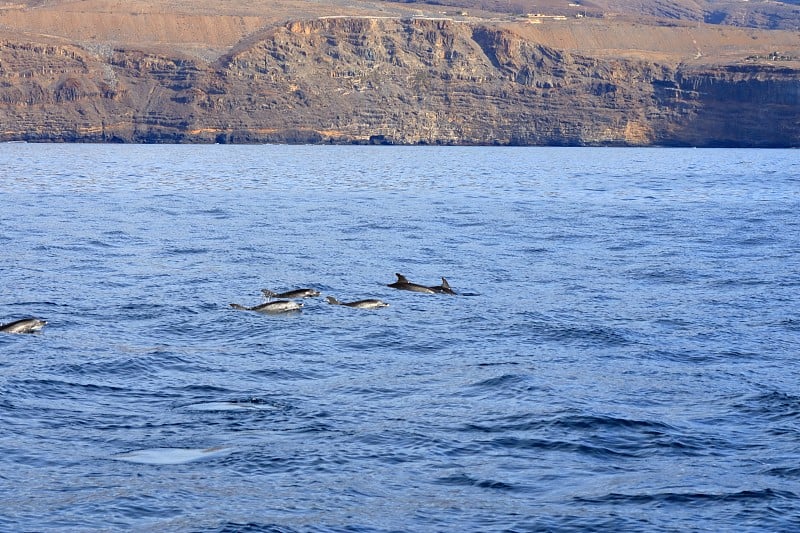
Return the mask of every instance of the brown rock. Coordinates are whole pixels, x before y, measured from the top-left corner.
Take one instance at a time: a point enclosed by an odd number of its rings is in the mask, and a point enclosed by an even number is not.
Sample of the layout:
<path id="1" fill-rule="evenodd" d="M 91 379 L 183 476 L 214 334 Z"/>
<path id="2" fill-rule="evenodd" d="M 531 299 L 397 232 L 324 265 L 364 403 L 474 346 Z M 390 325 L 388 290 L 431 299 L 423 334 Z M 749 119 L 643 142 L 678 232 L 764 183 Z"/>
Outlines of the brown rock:
<path id="1" fill-rule="evenodd" d="M 800 146 L 800 65 L 792 50 L 773 55 L 743 51 L 715 62 L 700 61 L 693 50 L 740 38 L 736 29 L 715 40 L 680 25 L 674 27 L 626 25 L 633 40 L 637 31 L 656 36 L 649 51 L 620 51 L 609 44 L 621 36 L 606 37 L 605 46 L 578 45 L 579 40 L 598 42 L 608 22 L 566 23 L 560 28 L 540 29 L 526 23 L 491 23 L 442 17 L 406 18 L 392 16 L 314 18 L 268 27 L 247 35 L 224 54 L 190 54 L 184 49 L 167 52 L 145 47 L 83 45 L 17 37 L 0 41 L 0 140 L 168 142 L 302 142 L 426 144 Z M 690 36 L 701 37 L 685 48 L 669 45 L 669 35 Z"/>

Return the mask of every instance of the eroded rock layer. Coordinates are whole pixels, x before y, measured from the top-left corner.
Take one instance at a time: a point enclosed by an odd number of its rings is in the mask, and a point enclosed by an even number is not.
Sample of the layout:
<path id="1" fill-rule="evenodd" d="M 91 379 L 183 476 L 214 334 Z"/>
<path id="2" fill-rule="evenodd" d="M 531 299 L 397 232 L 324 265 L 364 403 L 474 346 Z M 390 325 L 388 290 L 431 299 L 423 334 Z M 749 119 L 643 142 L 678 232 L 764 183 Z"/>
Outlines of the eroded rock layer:
<path id="1" fill-rule="evenodd" d="M 10 41 L 0 42 L 0 140 L 118 142 L 291 142 L 562 145 L 800 146 L 800 71 L 795 60 L 721 65 L 679 64 L 636 58 L 594 56 L 547 46 L 503 26 L 430 18 L 331 17 L 288 23 L 256 32 L 213 62 L 183 54 L 156 53 L 121 47 L 100 49 L 69 44 Z"/>

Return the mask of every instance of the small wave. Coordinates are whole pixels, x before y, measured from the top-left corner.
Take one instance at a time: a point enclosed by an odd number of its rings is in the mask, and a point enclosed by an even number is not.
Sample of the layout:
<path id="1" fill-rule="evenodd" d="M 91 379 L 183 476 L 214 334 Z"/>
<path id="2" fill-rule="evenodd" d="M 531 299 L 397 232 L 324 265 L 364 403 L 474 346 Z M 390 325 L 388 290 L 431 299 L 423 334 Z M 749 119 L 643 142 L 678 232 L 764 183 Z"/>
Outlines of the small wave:
<path id="1" fill-rule="evenodd" d="M 535 391 L 540 388 L 533 380 L 532 376 L 525 374 L 506 374 L 499 376 L 485 379 L 470 385 L 468 389 L 457 392 L 457 396 L 476 396 L 487 395 L 501 397 L 505 397 L 524 398 L 529 396 L 531 392 Z"/>
<path id="2" fill-rule="evenodd" d="M 510 385 L 514 386 L 526 383 L 530 378 L 529 376 L 520 374 L 505 374 L 503 375 L 483 380 L 472 385 L 472 387 L 481 388 L 487 388 L 504 387 Z"/>
<path id="3" fill-rule="evenodd" d="M 192 255 L 205 254 L 211 251 L 207 248 L 181 247 L 171 247 L 166 249 L 167 254 L 172 255 Z"/>
<path id="4" fill-rule="evenodd" d="M 32 300 L 28 301 L 24 301 L 12 302 L 6 305 L 18 307 L 28 308 L 36 306 L 42 306 L 65 307 L 58 303 L 50 301 L 45 300 L 39 301 L 35 301 Z"/>
<path id="5" fill-rule="evenodd" d="M 793 421 L 800 420 L 800 396 L 777 391 L 771 391 L 746 398 L 744 401 L 740 402 L 735 406 L 739 411 L 755 416 L 763 417 L 773 422 L 777 421 L 786 420 Z"/>
<path id="6" fill-rule="evenodd" d="M 689 492 L 685 493 L 673 492 L 666 492 L 651 494 L 633 494 L 611 493 L 605 496 L 589 498 L 585 497 L 578 497 L 574 499 L 577 503 L 586 504 L 636 504 L 661 503 L 673 503 L 686 505 L 697 504 L 705 504 L 711 502 L 752 501 L 756 502 L 793 499 L 798 499 L 797 493 L 766 488 L 759 490 L 747 490 L 735 492 L 719 493 Z"/>
<path id="7" fill-rule="evenodd" d="M 501 419 L 495 424 L 468 424 L 467 429 L 471 431 L 478 431 L 491 433 L 498 432 L 537 430 L 543 428 L 556 428 L 566 430 L 598 430 L 602 429 L 615 431 L 620 429 L 637 430 L 645 433 L 660 434 L 676 431 L 673 427 L 665 423 L 654 421 L 645 421 L 613 417 L 585 415 L 561 415 L 554 418 L 542 419 L 532 419 L 529 414 Z"/>
<path id="8" fill-rule="evenodd" d="M 790 331 L 800 331 L 800 319 L 786 318 L 788 319 L 781 320 L 779 323 L 781 326 Z"/>
<path id="9" fill-rule="evenodd" d="M 553 249 L 545 247 L 523 247 L 518 250 L 522 253 L 528 255 L 528 254 L 532 255 L 552 253 Z"/>
<path id="10" fill-rule="evenodd" d="M 219 396 L 232 392 L 228 389 L 220 386 L 208 385 L 188 385 L 180 388 L 179 390 L 189 393 L 205 396 L 213 396 L 215 395 Z"/>
<path id="11" fill-rule="evenodd" d="M 290 381 L 299 380 L 310 380 L 319 379 L 319 374 L 312 371 L 301 371 L 282 368 L 273 368 L 254 371 L 253 376 L 261 376 L 276 380 L 286 380 Z"/>
<path id="12" fill-rule="evenodd" d="M 734 241 L 734 245 L 737 245 L 743 247 L 755 247 L 767 245 L 772 245 L 779 244 L 781 241 L 777 238 L 773 236 L 769 235 L 759 235 L 757 236 L 750 236 L 740 239 Z"/>
<path id="13" fill-rule="evenodd" d="M 521 415 L 480 423 L 475 422 L 466 424 L 459 431 L 501 435 L 495 439 L 481 442 L 477 445 L 484 450 L 498 448 L 538 449 L 556 451 L 565 451 L 599 457 L 644 457 L 656 454 L 663 455 L 696 456 L 703 455 L 726 444 L 706 435 L 695 435 L 658 421 L 628 419 L 615 417 L 575 414 L 569 414 L 553 417 L 537 417 L 533 415 Z M 535 437 L 525 437 L 524 432 L 531 432 Z"/>
<path id="14" fill-rule="evenodd" d="M 647 281 L 674 284 L 683 284 L 697 279 L 697 274 L 681 268 L 662 268 L 660 269 L 640 269 L 632 271 L 630 275 L 635 279 Z"/>
<path id="15" fill-rule="evenodd" d="M 645 356 L 658 360 L 671 361 L 679 363 L 709 363 L 725 357 L 712 353 L 707 350 L 701 349 L 667 350 L 662 349 L 650 350 L 645 352 Z"/>
<path id="16" fill-rule="evenodd" d="M 298 530 L 281 525 L 273 524 L 265 524 L 254 522 L 248 522 L 244 523 L 236 522 L 229 522 L 222 525 L 217 529 L 212 529 L 207 531 L 214 531 L 220 533 L 294 533 Z"/>
<path id="17" fill-rule="evenodd" d="M 341 389 L 342 393 L 365 397 L 369 399 L 375 400 L 406 397 L 413 393 L 413 391 L 403 388 L 391 388 L 370 386 L 368 387 L 349 387 Z"/>
<path id="18" fill-rule="evenodd" d="M 793 479 L 797 480 L 800 479 L 800 466 L 794 466 L 790 467 L 775 467 L 764 471 L 765 474 L 779 477 L 789 479 Z"/>
<path id="19" fill-rule="evenodd" d="M 632 458 L 639 457 L 639 454 L 626 451 L 612 449 L 607 447 L 555 439 L 525 438 L 509 436 L 504 436 L 482 442 L 477 442 L 473 445 L 455 450 L 453 455 L 473 455 L 484 450 L 495 450 L 506 449 L 535 452 L 565 452 L 597 458 L 605 459 L 622 458 Z"/>
<path id="20" fill-rule="evenodd" d="M 130 320 L 144 320 L 158 318 L 167 314 L 170 306 L 163 304 L 152 302 L 129 302 L 118 307 L 118 311 L 121 315 L 121 319 Z"/>
<path id="21" fill-rule="evenodd" d="M 723 288 L 730 288 L 732 289 L 744 287 L 757 287 L 770 285 L 774 282 L 768 279 L 746 278 L 725 278 L 713 280 L 710 284 L 712 287 Z"/>
<path id="22" fill-rule="evenodd" d="M 475 363 L 475 366 L 480 367 L 485 367 L 502 366 L 509 365 L 511 366 L 520 365 L 521 363 L 517 361 L 498 361 L 494 362 L 485 362 Z"/>
<path id="23" fill-rule="evenodd" d="M 117 394 L 127 392 L 131 390 L 130 388 L 108 385 L 103 385 L 91 383 L 79 383 L 72 381 L 65 381 L 53 379 L 24 379 L 14 383 L 15 388 L 20 392 L 24 392 L 38 398 L 55 398 L 62 399 L 66 397 L 72 398 L 84 396 L 88 394 Z"/>
<path id="24" fill-rule="evenodd" d="M 192 212 L 194 214 L 209 216 L 218 220 L 222 220 L 231 218 L 231 212 L 221 208 L 209 208 L 205 209 L 199 209 Z"/>
<path id="25" fill-rule="evenodd" d="M 570 429 L 590 429 L 595 430 L 599 428 L 613 430 L 622 429 L 635 430 L 653 434 L 662 434 L 666 432 L 674 432 L 675 428 L 667 424 L 661 422 L 648 420 L 638 420 L 608 416 L 576 415 L 572 415 L 559 418 L 552 423 Z"/>
<path id="26" fill-rule="evenodd" d="M 129 359 L 123 360 L 115 359 L 110 361 L 102 360 L 94 360 L 82 362 L 68 363 L 62 363 L 53 368 L 59 375 L 65 375 L 85 377 L 90 376 L 109 375 L 114 376 L 128 374 L 134 375 L 144 372 L 153 371 L 147 362 L 142 359 Z"/>
<path id="27" fill-rule="evenodd" d="M 483 480 L 472 477 L 465 474 L 456 474 L 439 478 L 435 482 L 439 484 L 461 486 L 471 486 L 495 490 L 506 491 L 512 491 L 517 490 L 520 488 L 512 484 L 501 481 L 487 479 Z"/>
<path id="28" fill-rule="evenodd" d="M 397 430 L 398 431 L 384 431 L 376 433 L 359 434 L 356 439 L 358 443 L 355 453 L 362 453 L 386 464 L 398 464 L 425 461 L 429 459 L 432 447 L 437 446 L 445 447 L 444 443 L 437 441 L 429 436 L 417 433 Z"/>
<path id="29" fill-rule="evenodd" d="M 86 244 L 90 247 L 106 249 L 110 249 L 115 247 L 115 245 L 102 241 L 96 239 L 86 240 Z"/>
<path id="30" fill-rule="evenodd" d="M 632 343 L 627 336 L 616 330 L 608 327 L 597 326 L 560 325 L 546 324 L 539 327 L 539 335 L 547 340 L 582 344 L 587 342 L 593 346 L 625 346 Z"/>

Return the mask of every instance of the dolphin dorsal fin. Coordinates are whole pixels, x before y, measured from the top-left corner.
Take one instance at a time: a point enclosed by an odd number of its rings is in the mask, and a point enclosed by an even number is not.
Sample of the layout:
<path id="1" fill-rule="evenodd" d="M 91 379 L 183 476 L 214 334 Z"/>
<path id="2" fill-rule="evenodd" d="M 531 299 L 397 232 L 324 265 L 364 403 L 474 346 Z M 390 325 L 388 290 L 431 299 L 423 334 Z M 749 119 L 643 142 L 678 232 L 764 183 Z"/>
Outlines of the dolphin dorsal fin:
<path id="1" fill-rule="evenodd" d="M 446 278 L 442 277 L 442 287 L 448 289 L 450 289 L 451 288 Z"/>
<path id="2" fill-rule="evenodd" d="M 267 289 L 262 289 L 261 291 L 265 298 L 270 299 L 271 299 L 277 296 L 277 293 Z"/>
<path id="3" fill-rule="evenodd" d="M 396 273 L 397 279 L 398 277 L 398 282 L 403 283 L 409 283 L 406 277 L 399 273 Z"/>
<path id="4" fill-rule="evenodd" d="M 337 305 L 341 305 L 341 301 L 340 303 L 335 297 L 331 296 L 327 296 L 326 299 L 326 301 L 330 304 Z"/>

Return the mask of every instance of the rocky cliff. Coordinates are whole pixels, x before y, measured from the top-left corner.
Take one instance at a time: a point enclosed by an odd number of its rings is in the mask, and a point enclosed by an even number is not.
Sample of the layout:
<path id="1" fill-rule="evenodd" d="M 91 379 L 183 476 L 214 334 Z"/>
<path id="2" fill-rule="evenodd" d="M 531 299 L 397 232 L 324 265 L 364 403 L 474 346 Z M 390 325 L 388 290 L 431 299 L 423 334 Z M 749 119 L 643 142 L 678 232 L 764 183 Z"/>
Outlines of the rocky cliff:
<path id="1" fill-rule="evenodd" d="M 288 23 L 258 31 L 212 62 L 182 54 L 157 53 L 119 47 L 99 50 L 62 42 L 0 41 L 0 140 L 140 142 L 288 142 L 562 145 L 800 146 L 800 65 L 793 56 L 781 61 L 743 61 L 727 64 L 674 63 L 635 58 L 593 56 L 548 46 L 501 25 L 432 18 L 329 17 Z"/>

